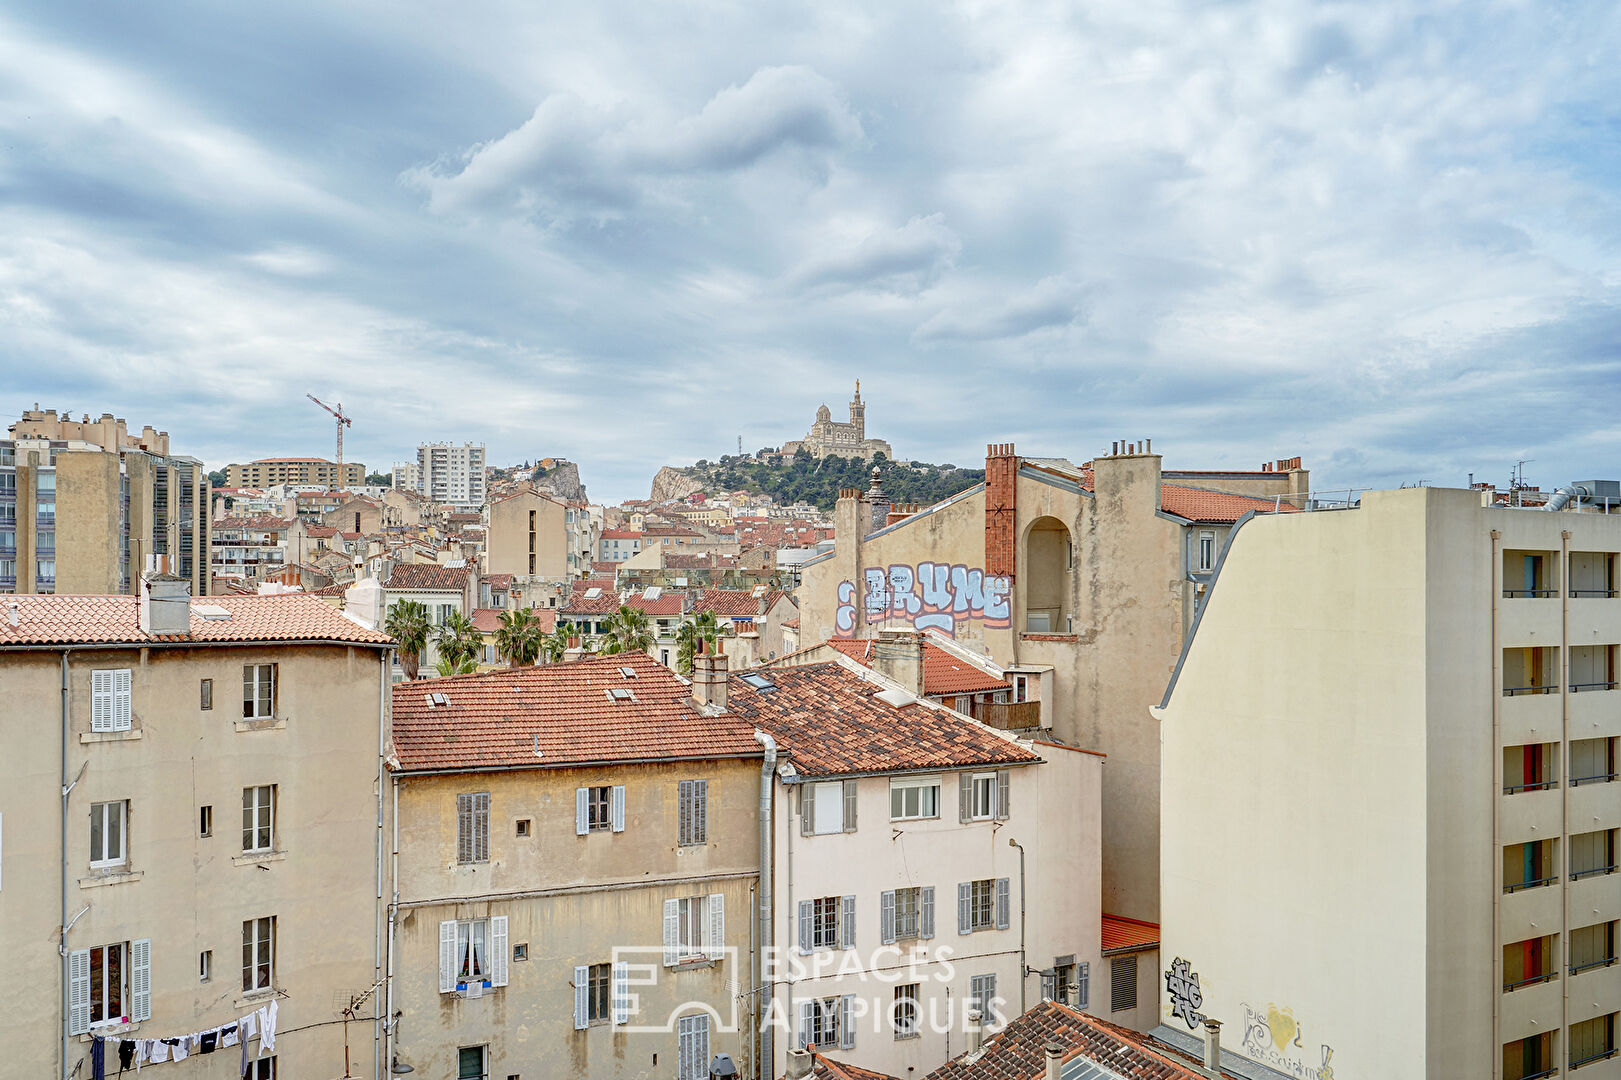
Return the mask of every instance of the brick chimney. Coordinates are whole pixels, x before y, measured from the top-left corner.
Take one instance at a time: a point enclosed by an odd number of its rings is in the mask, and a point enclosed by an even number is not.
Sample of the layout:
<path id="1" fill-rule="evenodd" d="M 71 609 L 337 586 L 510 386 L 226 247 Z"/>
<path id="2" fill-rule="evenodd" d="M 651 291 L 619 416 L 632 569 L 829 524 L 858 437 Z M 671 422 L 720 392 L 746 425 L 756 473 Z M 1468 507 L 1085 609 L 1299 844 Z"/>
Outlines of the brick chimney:
<path id="1" fill-rule="evenodd" d="M 986 463 L 985 574 L 1013 577 L 1015 565 L 1016 487 L 1018 463 L 1013 443 L 988 445 Z"/>
<path id="2" fill-rule="evenodd" d="M 728 709 L 729 658 L 723 653 L 712 653 L 701 651 L 693 657 L 693 672 L 692 681 L 693 697 L 700 705 L 713 706 L 721 710 Z M 700 649 L 706 643 L 700 642 Z"/>
<path id="3" fill-rule="evenodd" d="M 882 630 L 878 633 L 874 646 L 872 667 L 881 674 L 891 679 L 916 696 L 924 696 L 924 643 L 922 634 L 914 631 Z"/>

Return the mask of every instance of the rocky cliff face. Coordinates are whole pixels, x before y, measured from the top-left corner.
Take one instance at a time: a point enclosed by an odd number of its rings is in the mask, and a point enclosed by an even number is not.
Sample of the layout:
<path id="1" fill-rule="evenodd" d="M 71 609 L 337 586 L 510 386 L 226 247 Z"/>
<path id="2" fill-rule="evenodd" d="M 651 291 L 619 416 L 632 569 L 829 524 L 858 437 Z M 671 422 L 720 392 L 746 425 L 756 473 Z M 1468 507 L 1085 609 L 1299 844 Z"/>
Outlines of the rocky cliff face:
<path id="1" fill-rule="evenodd" d="M 673 467 L 665 466 L 660 469 L 652 481 L 650 499 L 655 503 L 670 499 L 683 499 L 702 489 L 701 484 L 687 474 Z"/>
<path id="2" fill-rule="evenodd" d="M 580 477 L 577 465 L 573 462 L 559 461 L 553 467 L 549 468 L 544 476 L 537 477 L 535 481 L 537 488 L 548 491 L 564 501 L 587 502 L 586 491 Z"/>

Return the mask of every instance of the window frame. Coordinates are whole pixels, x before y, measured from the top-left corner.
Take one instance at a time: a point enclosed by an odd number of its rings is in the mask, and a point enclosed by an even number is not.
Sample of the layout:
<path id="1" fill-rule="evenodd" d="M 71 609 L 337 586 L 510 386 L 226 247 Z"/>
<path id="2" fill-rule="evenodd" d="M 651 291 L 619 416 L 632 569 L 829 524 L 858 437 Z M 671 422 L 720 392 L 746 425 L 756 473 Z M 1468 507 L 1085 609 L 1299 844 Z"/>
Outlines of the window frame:
<path id="1" fill-rule="evenodd" d="M 490 979 L 493 964 L 490 956 L 491 934 L 488 919 L 457 920 L 457 935 L 455 981 L 461 983 Z"/>
<path id="2" fill-rule="evenodd" d="M 129 860 L 128 828 L 129 800 L 116 800 L 106 802 L 92 803 L 91 810 L 89 865 L 92 870 L 104 871 L 127 867 Z M 108 837 L 110 833 L 109 825 L 116 820 L 116 832 L 119 850 L 116 856 L 109 855 Z M 101 857 L 97 858 L 98 821 L 100 825 Z"/>
<path id="3" fill-rule="evenodd" d="M 977 822 L 997 819 L 997 794 L 998 780 L 996 772 L 972 773 L 970 784 L 971 797 L 972 801 L 968 820 Z M 983 791 L 984 811 L 980 811 Z"/>
<path id="4" fill-rule="evenodd" d="M 489 861 L 489 823 L 490 796 L 488 792 L 457 793 L 456 813 L 457 817 L 456 866 L 483 864 Z"/>
<path id="5" fill-rule="evenodd" d="M 90 1028 L 118 1024 L 126 1014 L 123 1010 L 130 1001 L 130 942 L 125 941 L 90 947 L 89 956 Z M 109 993 L 108 960 L 110 955 L 117 955 L 117 996 L 115 1000 Z M 118 1012 L 110 1013 L 109 1008 L 116 1005 Z M 102 1016 L 97 1019 L 98 1009 Z M 101 962 L 97 965 L 98 953 Z"/>
<path id="6" fill-rule="evenodd" d="M 996 1007 L 996 1003 L 999 999 L 997 987 L 997 977 L 995 973 L 982 973 L 970 976 L 969 1010 L 977 1009 L 981 1015 L 981 1022 L 985 1024 L 996 1024 L 1001 1022 L 1002 1018 Z"/>
<path id="7" fill-rule="evenodd" d="M 805 1028 L 801 1045 L 815 1045 L 819 1050 L 830 1047 L 836 1049 L 840 1046 L 840 1024 L 844 1007 L 842 995 L 826 998 L 810 998 L 804 1002 L 811 1007 L 810 1023 Z M 829 1035 L 825 1040 L 816 1037 L 820 1032 Z"/>
<path id="8" fill-rule="evenodd" d="M 611 962 L 587 965 L 587 1012 L 586 1019 L 589 1024 L 611 1024 L 613 1020 L 613 979 Z"/>
<path id="9" fill-rule="evenodd" d="M 915 886 L 894 890 L 895 901 L 893 930 L 896 941 L 922 939 L 922 887 Z M 910 929 L 905 928 L 905 924 L 909 919 Z"/>
<path id="10" fill-rule="evenodd" d="M 586 825 L 588 833 L 611 831 L 613 822 L 612 807 L 612 785 L 590 785 L 586 787 L 587 795 L 586 803 L 587 811 Z"/>
<path id="11" fill-rule="evenodd" d="M 276 818 L 277 784 L 250 785 L 243 789 L 242 809 L 243 815 L 242 840 L 241 854 L 268 854 L 276 851 Z M 259 845 L 258 840 L 261 833 L 265 836 L 265 842 Z"/>
<path id="12" fill-rule="evenodd" d="M 890 1022 L 895 1041 L 915 1039 L 921 1037 L 921 983 L 913 983 L 895 985 L 890 1012 Z M 903 1022 L 903 1014 L 909 1014 L 909 1019 Z"/>
<path id="13" fill-rule="evenodd" d="M 243 921 L 243 994 L 267 993 L 275 989 L 276 915 L 249 918 Z M 263 969 L 264 981 L 260 982 L 260 970 Z"/>
<path id="14" fill-rule="evenodd" d="M 276 663 L 244 664 L 243 669 L 243 720 L 255 720 L 274 719 L 276 714 L 278 684 Z"/>
<path id="15" fill-rule="evenodd" d="M 942 785 L 940 776 L 893 779 L 890 784 L 890 821 L 932 820 L 940 818 L 941 789 Z M 906 813 L 906 804 L 910 792 L 917 792 L 915 813 Z M 923 812 L 925 800 L 922 792 L 932 791 L 932 812 Z"/>
<path id="16" fill-rule="evenodd" d="M 1197 573 L 1210 573 L 1214 568 L 1216 552 L 1216 533 L 1212 530 L 1200 530 L 1197 539 Z"/>
<path id="17" fill-rule="evenodd" d="M 810 945 L 812 951 L 840 948 L 841 937 L 840 930 L 841 896 L 813 897 L 808 901 L 811 905 L 811 923 Z"/>
<path id="18" fill-rule="evenodd" d="M 685 779 L 678 782 L 678 847 L 703 846 L 707 844 L 708 779 Z"/>
<path id="19" fill-rule="evenodd" d="M 489 1075 L 488 1066 L 488 1044 L 482 1044 L 474 1046 L 459 1046 L 457 1050 L 457 1080 L 488 1080 Z M 470 1074 L 465 1071 L 463 1056 L 470 1051 L 477 1054 L 478 1060 L 476 1073 Z"/>
<path id="20" fill-rule="evenodd" d="M 975 879 L 970 881 L 968 929 L 970 933 L 996 928 L 996 878 L 989 879 Z M 983 907 L 983 919 L 979 918 Z"/>

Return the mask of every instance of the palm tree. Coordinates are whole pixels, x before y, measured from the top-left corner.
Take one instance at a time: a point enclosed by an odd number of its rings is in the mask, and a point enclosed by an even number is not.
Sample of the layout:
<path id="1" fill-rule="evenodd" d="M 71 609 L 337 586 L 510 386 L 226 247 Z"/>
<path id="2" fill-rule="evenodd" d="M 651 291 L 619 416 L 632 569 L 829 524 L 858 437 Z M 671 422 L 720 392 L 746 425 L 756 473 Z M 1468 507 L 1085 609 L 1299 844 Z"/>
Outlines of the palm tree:
<path id="1" fill-rule="evenodd" d="M 467 616 L 453 611 L 440 626 L 435 635 L 435 643 L 442 658 L 449 660 L 451 667 L 459 671 L 468 661 L 472 661 L 476 671 L 476 661 L 482 645 L 482 636 Z"/>
<path id="2" fill-rule="evenodd" d="M 655 637 L 647 614 L 640 609 L 622 605 L 604 623 L 605 642 L 601 651 L 606 654 L 650 650 L 653 646 Z"/>
<path id="3" fill-rule="evenodd" d="M 540 654 L 547 663 L 561 662 L 569 646 L 570 635 L 568 626 L 558 626 L 553 632 L 542 636 L 540 644 Z"/>
<path id="4" fill-rule="evenodd" d="M 728 635 L 729 629 L 721 624 L 711 609 L 700 613 L 692 620 L 682 623 L 677 632 L 677 669 L 684 677 L 692 674 L 693 658 L 697 654 L 699 641 L 706 642 L 711 652 L 721 637 Z"/>
<path id="5" fill-rule="evenodd" d="M 530 609 L 501 612 L 500 626 L 494 634 L 494 643 L 498 653 L 510 667 L 533 665 L 541 651 L 543 634 L 538 620 Z"/>
<path id="6" fill-rule="evenodd" d="M 404 600 L 396 602 L 389 607 L 384 624 L 384 631 L 398 642 L 401 663 L 407 678 L 413 680 L 417 678 L 422 653 L 427 644 L 430 628 L 428 611 L 425 605 L 417 601 Z"/>
<path id="7" fill-rule="evenodd" d="M 453 663 L 451 656 L 441 656 L 436 665 L 436 670 L 441 677 L 474 673 L 477 669 L 477 659 L 472 657 L 462 658 L 459 662 Z"/>

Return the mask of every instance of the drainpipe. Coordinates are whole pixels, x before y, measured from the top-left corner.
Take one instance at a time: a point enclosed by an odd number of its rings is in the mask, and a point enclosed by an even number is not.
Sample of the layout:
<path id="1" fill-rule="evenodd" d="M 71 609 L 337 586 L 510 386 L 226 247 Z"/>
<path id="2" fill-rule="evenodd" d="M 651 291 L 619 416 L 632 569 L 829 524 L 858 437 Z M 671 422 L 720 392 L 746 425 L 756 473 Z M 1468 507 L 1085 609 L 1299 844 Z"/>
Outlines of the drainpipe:
<path id="1" fill-rule="evenodd" d="M 397 776 L 391 778 L 392 804 L 391 899 L 388 916 L 388 945 L 386 995 L 386 1017 L 385 1028 L 387 1041 L 386 1056 L 390 1075 L 396 1058 L 396 1036 L 397 1020 L 394 1007 L 394 974 L 396 947 L 396 924 L 399 901 L 398 876 L 399 841 L 398 836 L 398 803 L 399 781 Z"/>
<path id="2" fill-rule="evenodd" d="M 381 980 L 383 972 L 383 916 L 384 894 L 383 859 L 384 849 L 384 783 L 387 721 L 390 692 L 391 650 L 379 650 L 380 680 L 377 785 L 376 882 L 376 905 L 374 909 L 375 934 L 374 949 L 374 983 Z M 374 1019 L 374 1080 L 381 1080 L 383 1067 L 379 1057 L 386 1020 L 380 1015 Z M 374 1014 L 381 1011 L 374 1008 Z"/>
<path id="3" fill-rule="evenodd" d="M 1490 665 L 1492 673 L 1492 772 L 1493 776 L 1492 827 L 1493 859 L 1501 874 L 1501 805 L 1503 786 L 1501 711 L 1503 673 L 1498 620 L 1502 586 L 1501 531 L 1493 529 L 1490 533 L 1491 546 Z M 1492 891 L 1492 1017 L 1493 1047 L 1501 1047 L 1502 948 L 1501 943 L 1501 906 L 1502 886 L 1501 882 Z M 1499 1080 L 1501 1073 L 1501 1053 L 1493 1051 L 1492 1056 L 1492 1080 Z"/>
<path id="4" fill-rule="evenodd" d="M 69 1055 L 70 991 L 69 954 L 66 941 L 68 918 L 68 869 L 67 850 L 69 785 L 68 781 L 69 709 L 69 680 L 68 669 L 69 649 L 61 651 L 60 678 L 60 781 L 61 801 L 60 824 L 60 923 L 59 953 L 61 972 L 61 1039 L 58 1075 L 65 1078 L 67 1074 L 67 1059 Z"/>
<path id="5" fill-rule="evenodd" d="M 1018 850 L 1020 855 L 1020 1016 L 1027 1010 L 1026 1000 L 1028 969 L 1026 955 L 1026 890 L 1025 867 L 1025 848 L 1011 837 L 1008 844 Z"/>
<path id="6" fill-rule="evenodd" d="M 1565 959 L 1570 955 L 1569 840 L 1570 755 L 1569 734 L 1569 717 L 1571 664 L 1569 626 L 1569 550 L 1572 531 L 1563 529 L 1559 573 L 1559 584 L 1561 599 L 1561 702 L 1560 762 L 1564 773 L 1561 788 L 1560 878 L 1562 918 L 1561 929 L 1562 947 L 1559 951 L 1559 963 L 1566 969 L 1560 973 L 1561 993 L 1561 1032 L 1569 1032 L 1570 971 Z M 1561 1062 L 1559 1076 L 1568 1074 L 1568 1046 Z"/>
<path id="7" fill-rule="evenodd" d="M 772 809 L 778 746 L 772 736 L 756 729 L 754 737 L 764 748 L 760 785 L 759 825 L 760 835 L 760 859 L 758 920 L 760 925 L 759 944 L 755 959 L 757 978 L 756 987 L 764 987 L 768 982 L 773 933 L 771 845 L 773 836 Z M 774 981 L 768 994 L 757 995 L 756 1006 L 758 1015 L 759 1061 L 764 1063 L 764 1069 L 757 1066 L 756 1077 L 773 1075 L 774 1065 L 772 1033 L 769 1026 L 770 1007 L 774 1000 Z"/>

